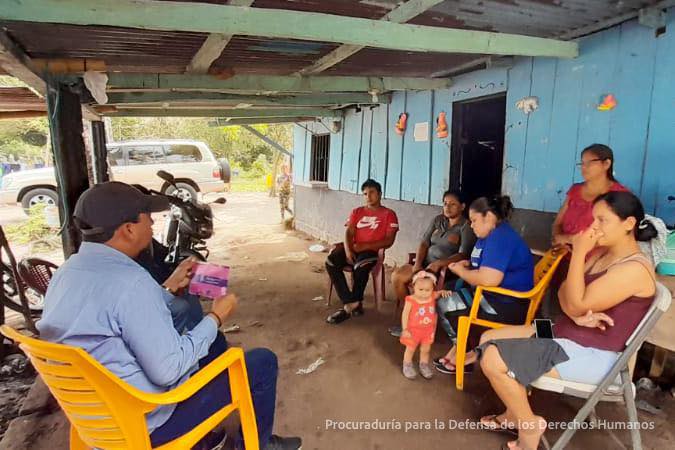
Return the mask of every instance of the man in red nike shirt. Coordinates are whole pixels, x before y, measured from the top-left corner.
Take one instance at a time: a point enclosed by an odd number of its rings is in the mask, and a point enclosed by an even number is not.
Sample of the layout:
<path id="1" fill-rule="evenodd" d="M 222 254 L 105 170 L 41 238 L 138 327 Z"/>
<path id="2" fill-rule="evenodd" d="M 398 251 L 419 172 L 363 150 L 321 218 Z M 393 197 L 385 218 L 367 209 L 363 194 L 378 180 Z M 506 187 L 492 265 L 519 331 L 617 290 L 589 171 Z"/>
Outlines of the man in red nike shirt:
<path id="1" fill-rule="evenodd" d="M 327 323 L 336 324 L 340 323 L 354 315 L 358 316 L 363 314 L 362 302 L 369 275 L 378 258 L 378 251 L 392 246 L 399 228 L 397 216 L 394 211 L 381 205 L 381 185 L 373 179 L 367 179 L 361 187 L 366 205 L 355 209 L 351 212 L 347 225 L 344 243 L 337 246 L 328 256 L 326 262 L 326 268 L 338 295 L 343 303 L 343 308 L 330 315 L 327 319 Z M 353 270 L 353 288 L 349 288 L 343 270 L 346 266 L 351 266 Z"/>

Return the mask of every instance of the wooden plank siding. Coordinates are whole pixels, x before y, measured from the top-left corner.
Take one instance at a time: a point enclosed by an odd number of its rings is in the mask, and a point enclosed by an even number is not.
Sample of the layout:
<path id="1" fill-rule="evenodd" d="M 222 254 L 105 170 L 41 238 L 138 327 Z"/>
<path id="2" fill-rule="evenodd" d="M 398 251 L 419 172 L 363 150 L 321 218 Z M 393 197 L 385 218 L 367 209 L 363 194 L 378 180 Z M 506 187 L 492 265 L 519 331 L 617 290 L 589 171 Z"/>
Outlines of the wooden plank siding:
<path id="1" fill-rule="evenodd" d="M 439 112 L 446 111 L 448 123 L 452 124 L 452 103 L 507 91 L 503 192 L 511 196 L 517 208 L 553 212 L 559 209 L 571 184 L 580 181 L 581 176 L 575 165 L 583 148 L 595 142 L 611 145 L 616 154 L 615 173 L 618 180 L 641 196 L 648 213 L 660 215 L 667 223 L 675 223 L 675 201 L 669 201 L 667 196 L 675 196 L 675 178 L 671 175 L 675 164 L 675 87 L 671 79 L 675 69 L 675 7 L 668 10 L 666 32 L 657 37 L 654 29 L 642 26 L 634 20 L 579 40 L 580 56 L 573 60 L 549 58 L 516 58 L 511 68 L 496 68 L 465 74 L 455 78 L 450 88 L 432 91 L 410 91 L 393 93 L 391 104 L 378 106 L 372 112 L 356 114 L 353 109 L 346 113 L 341 132 L 332 135 L 331 164 L 339 159 L 332 151 L 337 151 L 339 139 L 344 139 L 340 189 L 355 193 L 358 187 L 349 173 L 359 169 L 358 181 L 362 182 L 368 175 L 382 182 L 386 198 L 426 204 L 441 204 L 441 194 L 449 185 L 450 148 L 451 136 L 440 140 L 435 133 L 435 121 Z M 528 95 L 539 97 L 539 108 L 528 115 L 517 109 L 515 102 Z M 430 121 L 430 142 L 415 142 L 413 135 L 415 123 Z M 610 111 L 597 111 L 601 95 L 609 93 L 616 95 L 618 106 Z M 409 114 L 407 131 L 403 137 L 396 134 L 394 128 L 398 115 L 405 111 Z M 328 179 L 332 189 L 337 183 L 330 179 L 336 176 L 336 169 L 331 167 Z M 302 139 L 295 148 L 302 148 Z"/>
<path id="2" fill-rule="evenodd" d="M 409 114 L 406 133 L 404 134 L 403 145 L 401 184 L 401 200 L 425 204 L 429 204 L 430 163 L 432 132 L 432 91 L 422 91 L 408 93 L 406 109 Z M 414 134 L 415 125 L 428 123 L 429 133 L 427 140 L 415 141 Z"/>
<path id="3" fill-rule="evenodd" d="M 675 177 L 672 172 L 675 165 L 675 102 L 675 88 L 673 82 L 673 75 L 675 71 L 675 17 L 675 8 L 668 10 L 667 32 L 659 37 L 656 44 L 656 62 L 652 89 L 649 127 L 643 171 L 644 175 L 641 180 L 640 195 L 648 211 L 654 212 L 660 217 L 666 218 L 669 223 L 675 222 L 675 201 L 668 201 L 668 196 L 675 196 Z"/>

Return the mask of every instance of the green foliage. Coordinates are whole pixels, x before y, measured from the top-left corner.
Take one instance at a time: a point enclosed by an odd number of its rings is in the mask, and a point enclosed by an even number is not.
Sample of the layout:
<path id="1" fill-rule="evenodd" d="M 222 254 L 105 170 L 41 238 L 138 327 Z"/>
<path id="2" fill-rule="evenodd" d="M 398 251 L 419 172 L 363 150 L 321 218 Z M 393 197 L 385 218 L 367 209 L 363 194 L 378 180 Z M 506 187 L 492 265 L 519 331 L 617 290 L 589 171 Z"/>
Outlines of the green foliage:
<path id="1" fill-rule="evenodd" d="M 17 78 L 7 75 L 0 75 L 0 87 L 27 87 L 27 85 Z"/>
<path id="2" fill-rule="evenodd" d="M 52 238 L 56 237 L 55 231 L 48 226 L 45 215 L 45 205 L 39 204 L 31 207 L 28 215 L 28 219 L 18 224 L 6 226 L 6 232 L 7 236 L 10 241 L 22 244 L 33 243 L 37 241 L 48 241 Z"/>
<path id="3" fill-rule="evenodd" d="M 204 118 L 181 118 L 158 117 L 154 118 L 112 118 L 112 131 L 115 141 L 138 139 L 191 139 L 203 141 L 207 143 L 217 158 L 224 157 L 228 158 L 231 164 L 235 164 L 247 171 L 252 169 L 259 157 L 263 154 L 268 163 L 272 163 L 273 151 L 268 145 L 239 126 L 223 127 L 215 127 L 209 126 L 210 119 Z M 292 145 L 292 125 L 256 125 L 255 128 L 289 150 Z"/>
<path id="4" fill-rule="evenodd" d="M 0 159 L 8 159 L 11 155 L 17 162 L 21 157 L 30 161 L 42 160 L 50 156 L 49 145 L 48 141 L 44 146 L 31 145 L 26 137 L 32 134 L 40 134 L 49 135 L 49 130 L 46 118 L 38 118 L 34 119 L 28 119 L 6 120 L 0 121 Z"/>

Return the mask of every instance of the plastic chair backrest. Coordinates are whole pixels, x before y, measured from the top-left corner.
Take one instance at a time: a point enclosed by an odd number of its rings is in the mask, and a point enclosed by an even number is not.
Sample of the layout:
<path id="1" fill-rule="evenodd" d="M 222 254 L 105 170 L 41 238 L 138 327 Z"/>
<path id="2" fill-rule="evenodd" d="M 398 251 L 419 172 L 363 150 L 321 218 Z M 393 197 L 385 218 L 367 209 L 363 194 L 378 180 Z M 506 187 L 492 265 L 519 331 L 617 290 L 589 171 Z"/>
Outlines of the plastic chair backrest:
<path id="1" fill-rule="evenodd" d="M 534 282 L 535 286 L 533 290 L 533 294 L 528 311 L 527 318 L 527 323 L 531 322 L 547 289 L 556 270 L 566 252 L 562 251 L 555 252 L 553 249 L 549 249 L 542 257 L 535 267 L 534 276 Z"/>
<path id="2" fill-rule="evenodd" d="M 534 276 L 534 285 L 538 284 L 548 273 L 555 269 L 566 252 L 555 252 L 550 248 L 542 257 L 535 267 Z"/>
<path id="3" fill-rule="evenodd" d="M 3 334 L 18 343 L 30 360 L 78 433 L 82 441 L 87 445 L 94 448 L 151 450 L 148 430 L 145 421 L 145 413 L 149 412 L 156 406 L 135 397 L 131 391 L 135 389 L 122 381 L 80 348 L 37 340 L 21 334 L 7 326 L 2 326 L 0 330 Z"/>
<path id="4" fill-rule="evenodd" d="M 17 267 L 19 275 L 27 286 L 43 296 L 46 295 L 47 288 L 55 270 L 59 267 L 48 261 L 36 258 L 27 258 L 20 261 Z"/>

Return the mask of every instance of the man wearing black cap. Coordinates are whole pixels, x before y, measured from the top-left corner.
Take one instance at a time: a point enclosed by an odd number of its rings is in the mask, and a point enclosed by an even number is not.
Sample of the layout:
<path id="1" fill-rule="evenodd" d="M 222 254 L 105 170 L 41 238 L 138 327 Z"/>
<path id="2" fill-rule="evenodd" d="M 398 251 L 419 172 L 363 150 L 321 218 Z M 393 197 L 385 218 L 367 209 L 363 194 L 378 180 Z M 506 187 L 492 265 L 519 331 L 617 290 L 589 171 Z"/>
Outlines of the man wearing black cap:
<path id="1" fill-rule="evenodd" d="M 143 194 L 131 186 L 118 182 L 109 182 L 94 186 L 83 193 L 75 208 L 74 219 L 83 234 L 83 242 L 77 254 L 71 256 L 54 275 L 46 295 L 43 317 L 37 324 L 42 339 L 81 347 L 123 380 L 146 392 L 159 393 L 173 389 L 226 350 L 228 345 L 218 329 L 236 308 L 237 298 L 233 293 L 214 300 L 211 311 L 190 331 L 181 336 L 175 329 L 167 306 L 175 293 L 188 285 L 193 261 L 185 260 L 161 286 L 134 259 L 151 244 L 153 222 L 150 214 L 168 209 L 167 198 Z M 159 446 L 184 434 L 231 401 L 227 373 L 223 373 L 186 401 L 176 404 L 159 407 L 147 415 L 146 419 L 153 447 Z M 260 445 L 263 450 L 300 449 L 300 438 L 283 438 L 272 435 L 276 394 L 277 364 L 276 356 L 268 349 L 255 349 L 246 353 L 246 363 L 258 428 Z M 223 439 L 213 432 L 193 448 L 208 449 Z M 242 440 L 240 435 L 235 440 L 235 447 L 243 447 Z"/>

